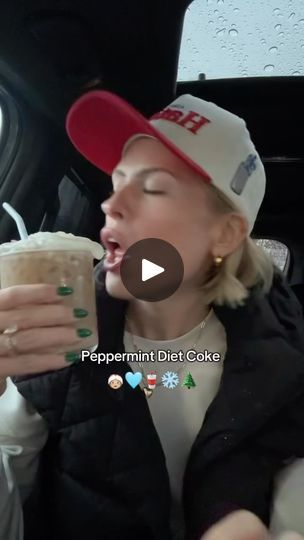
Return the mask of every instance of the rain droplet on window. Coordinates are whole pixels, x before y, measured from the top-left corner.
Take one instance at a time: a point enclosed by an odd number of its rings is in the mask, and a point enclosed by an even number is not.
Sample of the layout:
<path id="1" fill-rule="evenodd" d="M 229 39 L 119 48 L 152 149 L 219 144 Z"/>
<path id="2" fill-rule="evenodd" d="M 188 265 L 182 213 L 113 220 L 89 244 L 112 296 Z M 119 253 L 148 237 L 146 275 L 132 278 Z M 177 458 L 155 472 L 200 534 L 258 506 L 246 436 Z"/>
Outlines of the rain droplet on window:
<path id="1" fill-rule="evenodd" d="M 292 75 L 296 76 L 300 75 L 300 72 L 299 71 L 295 71 L 291 73 L 293 74 Z"/>
<path id="2" fill-rule="evenodd" d="M 267 72 L 272 72 L 274 70 L 274 66 L 273 64 L 269 64 L 264 66 L 264 71 Z"/>
<path id="3" fill-rule="evenodd" d="M 239 8 L 234 8 L 233 11 L 234 13 L 238 13 L 240 11 Z"/>
<path id="4" fill-rule="evenodd" d="M 217 2 L 219 5 L 223 5 L 224 4 L 224 0 L 219 0 Z"/>
<path id="5" fill-rule="evenodd" d="M 294 24 L 293 28 L 296 29 L 298 29 L 298 24 Z"/>
<path id="6" fill-rule="evenodd" d="M 230 29 L 229 32 L 229 36 L 232 37 L 237 37 L 238 35 L 238 31 L 235 29 Z"/>
<path id="7" fill-rule="evenodd" d="M 214 14 L 218 14 L 219 12 L 220 11 L 216 9 L 215 11 L 214 9 Z"/>
<path id="8" fill-rule="evenodd" d="M 280 24 L 276 24 L 274 28 L 276 29 L 274 30 L 280 30 L 280 29 L 282 25 Z"/>
<path id="9" fill-rule="evenodd" d="M 221 49 L 226 50 L 227 48 L 224 44 L 223 46 L 222 44 Z"/>
<path id="10" fill-rule="evenodd" d="M 278 35 L 278 36 L 283 37 L 285 36 L 284 32 L 280 32 Z"/>
<path id="11" fill-rule="evenodd" d="M 235 27 L 236 27 L 236 23 L 235 25 L 234 23 L 230 26 Z"/>
<path id="12" fill-rule="evenodd" d="M 295 15 L 295 14 L 293 11 L 289 16 L 288 18 L 289 20 L 293 18 Z"/>
<path id="13" fill-rule="evenodd" d="M 301 46 L 302 49 L 304 49 L 304 42 Z"/>
<path id="14" fill-rule="evenodd" d="M 223 36 L 225 34 L 226 30 L 226 28 L 224 28 L 219 30 L 215 33 L 219 36 Z"/>
<path id="15" fill-rule="evenodd" d="M 269 51 L 270 53 L 274 54 L 278 52 L 278 48 L 275 46 L 274 46 L 270 48 Z"/>
<path id="16" fill-rule="evenodd" d="M 213 20 L 209 20 L 208 23 L 208 24 L 212 25 L 210 24 L 214 24 L 214 21 Z"/>
<path id="17" fill-rule="evenodd" d="M 275 8 L 273 11 L 274 14 L 279 14 L 280 13 L 280 9 L 279 8 Z"/>
<path id="18" fill-rule="evenodd" d="M 300 24 L 304 25 L 304 19 L 300 19 L 299 22 Z"/>

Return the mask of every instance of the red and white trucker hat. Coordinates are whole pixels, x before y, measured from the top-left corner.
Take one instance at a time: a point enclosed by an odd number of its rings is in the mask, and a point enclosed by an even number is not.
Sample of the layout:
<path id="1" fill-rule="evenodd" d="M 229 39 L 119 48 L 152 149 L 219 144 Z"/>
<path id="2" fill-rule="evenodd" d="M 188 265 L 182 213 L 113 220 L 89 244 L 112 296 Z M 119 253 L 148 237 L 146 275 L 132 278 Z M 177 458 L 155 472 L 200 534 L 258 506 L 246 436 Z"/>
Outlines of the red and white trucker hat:
<path id="1" fill-rule="evenodd" d="M 266 177 L 264 167 L 252 141 L 244 120 L 211 102 L 203 100 L 188 94 L 180 96 L 164 109 L 147 119 L 126 101 L 115 94 L 107 91 L 96 90 L 89 92 L 78 99 L 72 106 L 67 116 L 66 126 L 69 137 L 79 152 L 98 168 L 110 175 L 120 160 L 128 142 L 139 136 L 150 136 L 159 140 L 171 151 L 184 161 L 194 170 L 201 175 L 203 181 L 213 184 L 233 201 L 247 218 L 251 232 L 265 192 Z"/>

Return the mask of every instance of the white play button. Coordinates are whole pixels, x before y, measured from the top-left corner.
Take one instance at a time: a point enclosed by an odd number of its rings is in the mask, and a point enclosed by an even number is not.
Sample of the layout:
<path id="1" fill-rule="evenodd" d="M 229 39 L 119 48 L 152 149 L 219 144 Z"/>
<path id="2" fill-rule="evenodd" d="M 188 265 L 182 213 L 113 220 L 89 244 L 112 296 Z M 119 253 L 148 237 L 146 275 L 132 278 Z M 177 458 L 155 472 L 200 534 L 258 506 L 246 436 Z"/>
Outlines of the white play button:
<path id="1" fill-rule="evenodd" d="M 144 238 L 129 247 L 123 256 L 120 268 L 120 276 L 123 283 L 127 290 L 135 298 L 151 302 L 156 302 L 164 300 L 174 294 L 181 284 L 183 280 L 184 270 L 183 262 L 176 248 L 166 241 L 156 238 Z"/>
<path id="2" fill-rule="evenodd" d="M 142 281 L 146 281 L 160 274 L 166 270 L 162 267 L 146 259 L 142 259 Z"/>

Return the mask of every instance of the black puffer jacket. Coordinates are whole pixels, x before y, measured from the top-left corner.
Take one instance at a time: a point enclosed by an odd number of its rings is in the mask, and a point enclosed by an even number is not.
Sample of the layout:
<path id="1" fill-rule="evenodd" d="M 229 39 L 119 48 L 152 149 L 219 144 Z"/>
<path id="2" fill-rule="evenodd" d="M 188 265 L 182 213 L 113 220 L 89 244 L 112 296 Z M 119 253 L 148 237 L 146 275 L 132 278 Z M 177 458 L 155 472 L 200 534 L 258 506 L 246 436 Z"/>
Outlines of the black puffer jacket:
<path id="1" fill-rule="evenodd" d="M 19 391 L 47 421 L 51 433 L 41 456 L 41 463 L 34 490 L 24 507 L 26 540 L 170 540 L 169 522 L 170 502 L 169 485 L 164 456 L 144 395 L 139 388 L 132 390 L 126 383 L 115 393 L 108 386 L 107 381 L 114 365 L 99 364 L 86 361 L 55 372 L 14 379 Z M 214 306 L 215 313 L 225 327 L 227 336 L 227 350 L 220 387 L 206 414 L 202 427 L 192 447 L 184 479 L 184 504 L 187 527 L 186 540 L 196 540 L 215 521 L 235 508 L 245 508 L 254 512 L 268 525 L 270 517 L 274 475 L 291 456 L 304 457 L 304 325 L 300 305 L 280 274 L 276 274 L 271 292 L 264 298 L 257 288 L 253 289 L 245 306 L 236 309 Z M 123 352 L 124 313 L 128 303 L 110 297 L 104 291 L 97 296 L 100 346 L 97 352 Z M 115 371 L 123 376 L 131 367 L 121 362 L 115 364 Z"/>

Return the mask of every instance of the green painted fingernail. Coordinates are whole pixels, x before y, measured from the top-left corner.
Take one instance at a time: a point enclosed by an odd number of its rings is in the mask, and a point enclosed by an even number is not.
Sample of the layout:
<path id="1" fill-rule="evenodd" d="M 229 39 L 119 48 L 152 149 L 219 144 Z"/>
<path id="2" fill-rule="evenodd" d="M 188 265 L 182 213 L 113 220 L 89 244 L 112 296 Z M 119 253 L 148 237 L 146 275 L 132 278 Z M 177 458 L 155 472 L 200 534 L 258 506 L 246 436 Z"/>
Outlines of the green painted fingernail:
<path id="1" fill-rule="evenodd" d="M 65 354 L 65 358 L 66 362 L 68 362 L 72 363 L 77 361 L 81 359 L 81 355 L 79 353 L 73 352 L 69 352 Z"/>
<path id="2" fill-rule="evenodd" d="M 77 318 L 83 318 L 87 316 L 88 315 L 88 311 L 84 309 L 79 308 L 75 308 L 74 311 L 74 316 Z"/>
<path id="3" fill-rule="evenodd" d="M 84 328 L 80 328 L 82 329 L 77 329 L 77 332 L 78 336 L 82 338 L 90 336 L 92 333 L 92 331 L 88 329 Z"/>
<path id="4" fill-rule="evenodd" d="M 61 296 L 64 296 L 72 294 L 74 291 L 72 287 L 62 286 L 61 286 L 57 288 L 57 294 Z"/>

